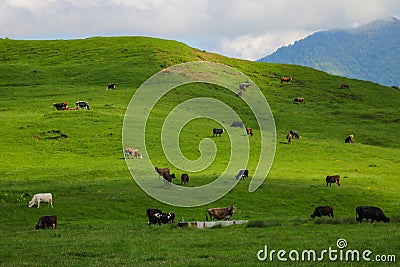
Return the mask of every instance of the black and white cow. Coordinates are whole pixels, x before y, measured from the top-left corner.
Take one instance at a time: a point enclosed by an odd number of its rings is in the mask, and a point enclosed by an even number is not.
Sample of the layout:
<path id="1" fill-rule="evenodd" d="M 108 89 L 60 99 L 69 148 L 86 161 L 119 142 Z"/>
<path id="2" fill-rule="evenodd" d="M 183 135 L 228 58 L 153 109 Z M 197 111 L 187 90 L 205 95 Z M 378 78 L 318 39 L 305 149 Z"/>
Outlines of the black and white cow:
<path id="1" fill-rule="evenodd" d="M 248 178 L 248 170 L 246 169 L 241 169 L 235 177 L 236 177 L 236 180 L 242 179 L 243 180 L 247 178 Z"/>
<path id="2" fill-rule="evenodd" d="M 219 136 L 217 135 L 221 136 L 221 135 L 224 131 L 224 129 L 222 129 L 214 128 L 213 131 L 213 136 Z"/>
<path id="3" fill-rule="evenodd" d="M 116 84 L 114 83 L 110 83 L 109 85 L 108 83 L 107 90 L 112 90 L 116 89 Z"/>
<path id="4" fill-rule="evenodd" d="M 76 103 L 76 107 L 79 108 L 83 108 L 89 110 L 90 110 L 90 107 L 87 101 L 77 101 Z"/>

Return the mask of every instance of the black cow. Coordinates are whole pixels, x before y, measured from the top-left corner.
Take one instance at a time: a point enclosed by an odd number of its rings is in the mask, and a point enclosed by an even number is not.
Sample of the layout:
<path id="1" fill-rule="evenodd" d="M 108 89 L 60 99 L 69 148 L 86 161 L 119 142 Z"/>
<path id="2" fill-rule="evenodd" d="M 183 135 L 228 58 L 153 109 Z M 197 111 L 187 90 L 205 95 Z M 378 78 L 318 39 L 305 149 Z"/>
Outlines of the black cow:
<path id="1" fill-rule="evenodd" d="M 170 174 L 164 173 L 163 175 L 164 185 L 170 187 L 171 185 L 172 179 L 177 177 L 174 175 L 176 174 Z"/>
<path id="2" fill-rule="evenodd" d="M 181 184 L 185 185 L 189 182 L 189 178 L 188 174 L 185 173 L 181 175 Z"/>
<path id="3" fill-rule="evenodd" d="M 342 89 L 349 89 L 349 85 L 346 83 L 342 83 L 340 87 Z"/>
<path id="4" fill-rule="evenodd" d="M 290 134 L 291 134 L 293 138 L 299 139 L 299 135 L 297 131 L 291 130 L 290 129 Z"/>
<path id="5" fill-rule="evenodd" d="M 109 85 L 108 83 L 107 90 L 112 90 L 116 89 L 116 84 L 114 83 L 110 83 Z"/>
<path id="6" fill-rule="evenodd" d="M 38 222 L 36 226 L 35 225 L 36 229 L 42 229 L 49 228 L 56 229 L 57 227 L 57 216 L 55 215 L 46 215 L 48 216 L 44 216 L 40 217 Z"/>
<path id="7" fill-rule="evenodd" d="M 153 224 L 151 223 L 155 224 L 154 219 L 154 214 L 159 213 L 161 214 L 162 212 L 161 210 L 155 209 L 150 209 L 150 208 L 146 210 L 146 214 L 148 217 L 148 225 Z"/>
<path id="8" fill-rule="evenodd" d="M 327 186 L 328 186 L 328 183 L 330 187 L 332 183 L 337 183 L 340 188 L 340 175 L 335 175 L 329 176 L 330 175 L 326 176 L 326 182 Z"/>
<path id="9" fill-rule="evenodd" d="M 358 206 L 356 209 L 356 222 L 357 220 L 360 224 L 364 217 L 366 220 L 371 219 L 371 225 L 375 219 L 378 222 L 382 221 L 386 223 L 390 222 L 390 218 L 386 217 L 382 210 L 380 208 L 372 206 Z"/>
<path id="10" fill-rule="evenodd" d="M 320 206 L 316 207 L 313 213 L 310 217 L 314 219 L 317 215 L 317 217 L 326 216 L 332 216 L 332 219 L 334 216 L 333 211 L 333 207 L 329 206 Z"/>
<path id="11" fill-rule="evenodd" d="M 243 180 L 247 178 L 248 178 L 248 170 L 246 169 L 241 169 L 235 177 L 236 177 L 236 180 L 240 179 L 244 179 Z"/>
<path id="12" fill-rule="evenodd" d="M 244 123 L 242 122 L 233 122 L 230 127 L 235 127 L 244 128 Z"/>
<path id="13" fill-rule="evenodd" d="M 76 103 L 76 107 L 79 108 L 84 108 L 88 110 L 90 110 L 90 106 L 89 106 L 88 102 L 84 101 L 77 101 Z"/>
<path id="14" fill-rule="evenodd" d="M 53 106 L 58 110 L 67 110 L 69 109 L 68 104 L 67 102 L 63 102 L 59 103 L 54 103 Z"/>
<path id="15" fill-rule="evenodd" d="M 347 136 L 345 140 L 345 143 L 353 143 L 354 141 L 354 135 L 350 134 L 352 135 Z"/>
<path id="16" fill-rule="evenodd" d="M 213 136 L 219 136 L 217 135 L 221 136 L 221 135 L 224 131 L 224 129 L 220 129 L 214 128 L 213 131 Z"/>

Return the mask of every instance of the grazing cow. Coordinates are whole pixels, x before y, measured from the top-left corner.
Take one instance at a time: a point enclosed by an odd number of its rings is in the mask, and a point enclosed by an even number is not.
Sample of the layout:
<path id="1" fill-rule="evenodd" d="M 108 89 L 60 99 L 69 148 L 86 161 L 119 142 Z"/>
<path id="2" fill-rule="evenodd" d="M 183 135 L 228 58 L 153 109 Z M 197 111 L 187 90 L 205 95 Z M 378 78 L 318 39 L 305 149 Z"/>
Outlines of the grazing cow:
<path id="1" fill-rule="evenodd" d="M 292 144 L 292 139 L 293 137 L 290 133 L 286 136 L 287 142 L 288 140 L 288 144 Z"/>
<path id="2" fill-rule="evenodd" d="M 108 83 L 107 90 L 112 90 L 116 89 L 116 84 L 114 83 L 110 83 L 109 85 Z"/>
<path id="3" fill-rule="evenodd" d="M 356 222 L 357 220 L 360 224 L 364 217 L 366 220 L 371 219 L 371 225 L 375 219 L 378 222 L 382 221 L 386 223 L 386 222 L 390 222 L 390 218 L 386 217 L 382 210 L 380 208 L 372 206 L 358 206 L 356 209 Z"/>
<path id="4" fill-rule="evenodd" d="M 150 209 L 150 208 L 146 210 L 146 214 L 148 217 L 148 225 L 150 225 L 152 223 L 153 219 L 153 215 L 157 213 L 160 213 L 161 215 L 162 211 L 161 210 L 155 209 Z"/>
<path id="5" fill-rule="evenodd" d="M 220 129 L 214 128 L 213 131 L 213 136 L 219 136 L 217 135 L 221 136 L 221 135 L 224 131 L 224 129 Z"/>
<path id="6" fill-rule="evenodd" d="M 137 159 L 142 159 L 142 156 L 139 150 L 137 149 L 130 148 L 126 148 L 125 151 L 125 157 L 128 159 L 131 155 L 135 156 L 133 157 Z"/>
<path id="7" fill-rule="evenodd" d="M 346 83 L 342 83 L 340 87 L 342 89 L 346 89 L 344 88 L 349 89 L 349 85 Z"/>
<path id="8" fill-rule="evenodd" d="M 244 128 L 244 123 L 242 122 L 233 122 L 230 127 L 235 127 Z"/>
<path id="9" fill-rule="evenodd" d="M 248 178 L 248 170 L 246 169 L 242 169 L 240 170 L 239 170 L 238 174 L 235 176 L 236 180 L 242 179 L 243 180 L 247 178 Z"/>
<path id="10" fill-rule="evenodd" d="M 67 110 L 69 109 L 68 104 L 67 102 L 63 102 L 59 103 L 54 103 L 53 106 L 58 110 Z"/>
<path id="11" fill-rule="evenodd" d="M 56 229 L 57 227 L 57 216 L 55 215 L 46 215 L 48 216 L 44 216 L 40 217 L 38 222 L 36 226 L 35 225 L 36 229 L 42 229 L 49 228 Z"/>
<path id="12" fill-rule="evenodd" d="M 290 129 L 290 134 L 291 134 L 293 138 L 299 139 L 299 135 L 297 131 L 291 130 Z"/>
<path id="13" fill-rule="evenodd" d="M 289 82 L 292 81 L 292 77 L 282 77 L 281 79 L 281 83 L 285 82 Z"/>
<path id="14" fill-rule="evenodd" d="M 152 217 L 149 222 L 149 226 L 151 224 L 156 224 L 161 225 L 161 223 L 165 224 L 170 223 L 174 223 L 175 215 L 175 213 L 154 213 Z"/>
<path id="15" fill-rule="evenodd" d="M 253 133 L 252 128 L 246 128 L 246 132 L 248 136 L 249 135 L 253 136 Z"/>
<path id="16" fill-rule="evenodd" d="M 222 219 L 226 221 L 230 219 L 234 212 L 235 208 L 232 204 L 230 207 L 224 208 L 208 208 L 206 214 L 206 221 L 208 221 L 208 215 L 210 216 L 210 220 L 213 221 L 215 219 L 220 220 Z"/>
<path id="17" fill-rule="evenodd" d="M 185 173 L 181 175 L 181 184 L 185 185 L 188 184 L 189 180 L 189 178 L 188 174 Z"/>
<path id="18" fill-rule="evenodd" d="M 345 140 L 345 143 L 353 143 L 354 141 L 354 137 L 351 133 L 351 135 L 347 136 Z"/>
<path id="19" fill-rule="evenodd" d="M 166 187 L 170 187 L 171 185 L 172 179 L 177 177 L 174 175 L 176 174 L 171 174 L 163 173 L 163 176 L 164 184 Z"/>
<path id="20" fill-rule="evenodd" d="M 332 183 L 337 183 L 339 188 L 340 186 L 340 175 L 335 175 L 329 176 L 330 175 L 326 176 L 326 183 L 328 187 L 328 183 L 330 187 Z"/>
<path id="21" fill-rule="evenodd" d="M 297 97 L 294 99 L 294 103 L 296 104 L 301 103 L 305 103 L 305 99 L 303 98 Z"/>
<path id="22" fill-rule="evenodd" d="M 333 211 L 333 207 L 329 206 L 320 206 L 316 207 L 313 213 L 310 217 L 314 219 L 317 215 L 317 217 L 326 216 L 332 216 L 332 219 L 334 216 Z"/>
<path id="23" fill-rule="evenodd" d="M 40 203 L 49 203 L 47 204 L 52 206 L 50 207 L 53 207 L 52 194 L 50 193 L 39 193 L 34 195 L 31 201 L 29 201 L 28 206 L 30 208 L 36 204 L 37 204 L 38 209 L 40 207 Z"/>
<path id="24" fill-rule="evenodd" d="M 88 102 L 84 101 L 77 101 L 76 103 L 76 107 L 79 108 L 83 108 L 89 110 L 90 110 L 90 106 L 89 106 Z"/>

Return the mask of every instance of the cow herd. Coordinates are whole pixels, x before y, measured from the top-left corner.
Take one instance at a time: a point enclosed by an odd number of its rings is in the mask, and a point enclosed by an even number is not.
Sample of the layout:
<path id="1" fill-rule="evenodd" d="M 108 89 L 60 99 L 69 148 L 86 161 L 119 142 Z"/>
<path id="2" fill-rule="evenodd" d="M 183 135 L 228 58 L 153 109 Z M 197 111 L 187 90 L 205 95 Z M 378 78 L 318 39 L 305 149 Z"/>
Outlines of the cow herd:
<path id="1" fill-rule="evenodd" d="M 83 109 L 90 110 L 90 107 L 87 101 L 77 101 L 74 108 L 70 108 L 67 102 L 63 102 L 55 103 L 52 105 L 58 110 L 76 110 Z"/>

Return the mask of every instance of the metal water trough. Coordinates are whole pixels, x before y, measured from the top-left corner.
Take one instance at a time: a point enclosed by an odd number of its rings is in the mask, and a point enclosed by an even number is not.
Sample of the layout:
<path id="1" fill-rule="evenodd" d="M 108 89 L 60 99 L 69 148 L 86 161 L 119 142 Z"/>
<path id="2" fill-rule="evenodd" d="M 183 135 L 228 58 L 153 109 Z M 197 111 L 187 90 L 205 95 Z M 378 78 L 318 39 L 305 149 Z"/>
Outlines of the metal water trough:
<path id="1" fill-rule="evenodd" d="M 213 227 L 218 225 L 227 226 L 246 223 L 249 221 L 247 220 L 233 220 L 231 221 L 215 221 L 207 222 L 209 221 L 203 222 L 179 222 L 177 225 L 177 227 L 184 227 L 197 228 L 201 229 Z"/>

